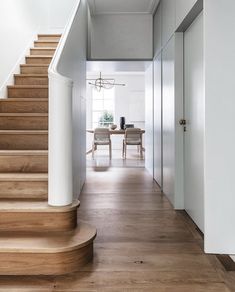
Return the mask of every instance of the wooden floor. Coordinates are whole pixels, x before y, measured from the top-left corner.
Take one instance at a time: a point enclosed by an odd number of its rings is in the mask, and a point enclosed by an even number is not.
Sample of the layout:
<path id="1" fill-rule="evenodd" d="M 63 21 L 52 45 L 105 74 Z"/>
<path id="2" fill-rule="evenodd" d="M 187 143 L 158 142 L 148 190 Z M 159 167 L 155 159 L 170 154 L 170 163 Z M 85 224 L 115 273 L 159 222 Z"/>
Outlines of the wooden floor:
<path id="1" fill-rule="evenodd" d="M 68 276 L 52 277 L 0 277 L 0 291 L 20 291 L 105 291 L 120 292 L 124 291 L 195 292 L 214 292 L 235 291 L 235 272 L 226 272 L 215 256 L 204 254 L 202 249 L 203 245 L 203 239 L 187 216 L 184 212 L 175 212 L 168 201 L 160 192 L 158 187 L 152 181 L 145 169 L 140 167 L 129 166 L 127 161 L 125 165 L 119 162 L 117 167 L 111 167 L 103 160 L 98 163 L 90 164 L 87 175 L 87 182 L 81 196 L 81 206 L 78 212 L 79 218 L 96 226 L 98 230 L 98 235 L 95 241 L 95 252 L 93 262 L 87 265 L 79 272 Z"/>

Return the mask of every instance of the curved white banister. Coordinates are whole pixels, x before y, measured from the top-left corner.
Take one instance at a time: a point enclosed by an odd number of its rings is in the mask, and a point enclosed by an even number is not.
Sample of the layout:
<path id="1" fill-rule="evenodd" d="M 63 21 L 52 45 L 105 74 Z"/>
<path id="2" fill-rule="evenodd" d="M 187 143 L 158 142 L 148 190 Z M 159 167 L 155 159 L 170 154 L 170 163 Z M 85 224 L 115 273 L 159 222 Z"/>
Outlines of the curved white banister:
<path id="1" fill-rule="evenodd" d="M 48 153 L 49 157 L 48 176 L 48 204 L 52 206 L 63 206 L 71 204 L 73 200 L 73 180 L 72 133 L 73 124 L 72 123 L 72 109 L 73 87 L 73 80 L 59 71 L 58 67 L 63 57 L 66 45 L 70 41 L 70 34 L 80 7 L 81 0 L 78 0 L 73 9 L 72 14 L 65 28 L 54 56 L 48 70 L 49 76 L 49 149 Z"/>
<path id="2" fill-rule="evenodd" d="M 65 81 L 63 82 L 71 84 L 73 83 L 72 79 L 69 78 L 58 72 L 58 65 L 63 52 L 73 24 L 76 16 L 78 12 L 79 7 L 81 3 L 81 0 L 78 0 L 75 4 L 72 10 L 72 12 L 68 22 L 66 25 L 63 33 L 60 40 L 54 55 L 49 67 L 48 71 L 49 75 L 49 77 L 55 77 L 61 79 L 62 82 Z"/>

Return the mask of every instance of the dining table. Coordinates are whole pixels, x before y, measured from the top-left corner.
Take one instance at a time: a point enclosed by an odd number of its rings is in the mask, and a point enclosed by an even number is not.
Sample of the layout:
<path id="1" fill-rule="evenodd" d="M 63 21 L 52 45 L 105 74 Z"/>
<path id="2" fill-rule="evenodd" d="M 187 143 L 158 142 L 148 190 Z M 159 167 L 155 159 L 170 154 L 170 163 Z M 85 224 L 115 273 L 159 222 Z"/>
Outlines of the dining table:
<path id="1" fill-rule="evenodd" d="M 109 129 L 110 135 L 123 135 L 125 134 L 125 130 L 121 129 L 114 129 L 116 130 Z M 92 133 L 93 135 L 94 131 L 93 129 L 87 129 L 88 134 L 89 133 Z M 141 130 L 141 134 L 144 134 L 145 132 L 145 130 Z"/>
<path id="2" fill-rule="evenodd" d="M 110 135 L 123 135 L 125 134 L 125 130 L 123 129 L 114 129 L 116 130 L 109 129 Z M 87 129 L 86 131 L 89 133 L 94 134 L 94 129 Z M 145 132 L 145 130 L 141 129 L 141 134 L 142 136 Z M 88 151 L 87 150 L 86 154 L 90 154 L 92 151 L 92 149 Z M 145 151 L 145 149 L 146 148 L 142 147 L 142 150 Z"/>

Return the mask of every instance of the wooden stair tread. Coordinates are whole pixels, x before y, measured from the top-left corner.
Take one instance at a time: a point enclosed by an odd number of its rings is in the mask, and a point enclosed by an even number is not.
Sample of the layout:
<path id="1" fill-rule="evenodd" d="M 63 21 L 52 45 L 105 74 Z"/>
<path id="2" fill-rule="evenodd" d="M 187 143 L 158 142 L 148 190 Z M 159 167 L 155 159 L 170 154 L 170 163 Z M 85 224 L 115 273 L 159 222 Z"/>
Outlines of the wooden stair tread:
<path id="1" fill-rule="evenodd" d="M 20 156 L 18 155 L 25 156 L 33 155 L 35 156 L 48 155 L 48 150 L 0 150 L 0 156 Z"/>
<path id="2" fill-rule="evenodd" d="M 48 113 L 0 113 L 0 117 L 48 117 Z"/>
<path id="3" fill-rule="evenodd" d="M 0 99 L 0 102 L 17 102 L 15 101 L 20 102 L 28 102 L 32 101 L 35 102 L 44 101 L 48 101 L 48 98 L 13 98 L 9 97 L 9 98 Z"/>
<path id="4" fill-rule="evenodd" d="M 21 135 L 22 134 L 26 135 L 37 134 L 41 135 L 42 134 L 48 134 L 48 130 L 0 130 L 0 135 L 2 134 L 6 135 L 7 134 L 14 134 L 18 135 L 17 134 Z"/>
<path id="5" fill-rule="evenodd" d="M 30 50 L 40 50 L 38 51 L 43 50 L 41 51 L 48 50 L 56 50 L 56 47 L 31 47 Z"/>
<path id="6" fill-rule="evenodd" d="M 0 253 L 50 253 L 54 253 L 67 252 L 79 249 L 91 243 L 94 239 L 96 235 L 96 229 L 90 225 L 82 222 L 79 222 L 78 226 L 72 231 L 63 232 L 47 233 L 31 233 L 33 232 L 17 233 L 17 232 L 9 234 L 10 233 L 0 233 Z"/>
<path id="7" fill-rule="evenodd" d="M 37 89 L 35 88 L 42 89 L 48 89 L 48 86 L 46 85 L 10 85 L 9 84 L 8 89 L 14 88 L 15 89 Z"/>
<path id="8" fill-rule="evenodd" d="M 14 201 L 6 200 L 0 200 L 0 213 L 5 212 L 30 212 L 34 213 L 37 212 L 50 213 L 65 212 L 69 212 L 76 209 L 79 205 L 80 203 L 78 200 L 74 201 L 71 205 L 60 207 L 53 207 L 49 206 L 47 201 L 43 201 L 25 200 L 12 200 Z"/>
<path id="9" fill-rule="evenodd" d="M 48 74 L 14 74 L 15 77 L 23 77 L 21 78 L 26 77 L 37 77 L 44 78 L 48 78 Z"/>
<path id="10" fill-rule="evenodd" d="M 55 40 L 36 40 L 33 42 L 40 43 L 46 43 L 44 42 L 49 43 L 59 43 L 59 41 Z"/>
<path id="11" fill-rule="evenodd" d="M 48 174 L 46 173 L 0 173 L 0 181 L 47 181 L 48 179 Z"/>
<path id="12" fill-rule="evenodd" d="M 49 55 L 26 55 L 26 58 L 53 58 L 53 56 Z"/>
<path id="13" fill-rule="evenodd" d="M 50 65 L 46 64 L 22 64 L 19 66 L 24 67 L 47 67 Z"/>
<path id="14" fill-rule="evenodd" d="M 0 101 L 0 116 L 1 120 L 0 135 L 0 258 L 1 264 L 0 269 L 0 275 L 59 275 L 77 271 L 92 259 L 93 251 L 93 241 L 96 236 L 96 228 L 80 221 L 77 225 L 77 209 L 81 203 L 77 200 L 68 206 L 56 207 L 48 205 L 48 98 L 48 68 L 60 39 L 61 34 L 39 34 L 38 39 L 34 43 L 34 47 L 30 49 L 29 55 L 25 56 L 25 64 L 20 65 L 20 74 L 14 74 L 14 85 L 7 86 L 8 92 L 8 98 Z"/>
<path id="15" fill-rule="evenodd" d="M 63 35 L 61 34 L 38 34 L 38 37 L 60 37 Z"/>

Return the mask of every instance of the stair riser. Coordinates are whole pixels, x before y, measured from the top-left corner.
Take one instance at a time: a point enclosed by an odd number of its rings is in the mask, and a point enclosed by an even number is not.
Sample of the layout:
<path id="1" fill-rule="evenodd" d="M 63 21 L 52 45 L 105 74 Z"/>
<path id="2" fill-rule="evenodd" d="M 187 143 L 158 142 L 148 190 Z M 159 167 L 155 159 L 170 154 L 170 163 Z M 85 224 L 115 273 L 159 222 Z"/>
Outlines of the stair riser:
<path id="1" fill-rule="evenodd" d="M 16 76 L 15 79 L 15 85 L 44 85 L 48 86 L 48 78 L 42 77 L 24 77 L 26 76 L 22 77 Z"/>
<path id="2" fill-rule="evenodd" d="M 0 256 L 0 274 L 3 275 L 58 275 L 68 274 L 77 271 L 81 270 L 84 266 L 92 260 L 93 256 L 93 244 L 91 243 L 81 248 L 69 252 L 53 253 L 1 253 Z"/>
<path id="3" fill-rule="evenodd" d="M 36 58 L 32 56 L 28 57 L 26 57 L 26 64 L 50 64 L 52 59 L 52 57 L 42 57 Z"/>
<path id="4" fill-rule="evenodd" d="M 27 117 L 23 116 L 15 117 L 11 117 L 3 116 L 5 117 L 0 117 L 0 130 L 47 130 L 48 128 L 48 117 Z"/>
<path id="5" fill-rule="evenodd" d="M 45 200 L 47 199 L 48 189 L 48 182 L 46 181 L 0 181 L 0 199 L 30 199 Z"/>
<path id="6" fill-rule="evenodd" d="M 0 155 L 0 173 L 47 173 L 48 171 L 48 156 L 46 155 L 14 155 L 10 156 L 6 155 L 2 155 L 1 157 Z"/>
<path id="7" fill-rule="evenodd" d="M 46 134 L 1 134 L 0 137 L 0 149 L 3 150 L 48 150 L 48 135 Z"/>
<path id="8" fill-rule="evenodd" d="M 48 74 L 48 66 L 46 67 L 42 66 L 44 67 L 37 66 L 39 67 L 29 66 L 21 66 L 21 74 Z"/>
<path id="9" fill-rule="evenodd" d="M 40 48 L 43 47 L 52 47 L 56 48 L 58 46 L 58 42 L 49 42 L 45 41 L 43 42 L 39 42 L 35 41 L 34 44 L 34 46 L 35 48 L 40 47 Z"/>
<path id="10" fill-rule="evenodd" d="M 60 39 L 60 37 L 54 36 L 38 36 L 38 40 L 43 41 L 59 41 Z"/>
<path id="11" fill-rule="evenodd" d="M 55 49 L 34 49 L 36 48 L 30 50 L 30 52 L 31 55 L 48 55 L 46 56 L 50 55 L 53 56 L 55 52 Z"/>
<path id="12" fill-rule="evenodd" d="M 25 101 L 20 102 L 15 101 L 13 102 L 1 101 L 0 104 L 0 111 L 3 113 L 27 113 L 47 113 L 48 111 L 48 102 L 46 101 L 37 101 L 39 102 Z"/>
<path id="13" fill-rule="evenodd" d="M 8 231 L 9 232 L 18 232 L 22 231 L 27 232 L 33 231 L 32 232 L 66 231 L 74 229 L 77 225 L 77 209 L 69 212 L 40 212 L 36 211 L 32 212 L 26 211 L 17 212 L 10 211 L 12 212 L 0 212 L 0 232 Z"/>
<path id="14" fill-rule="evenodd" d="M 8 97 L 11 98 L 48 98 L 48 88 L 8 88 Z"/>

